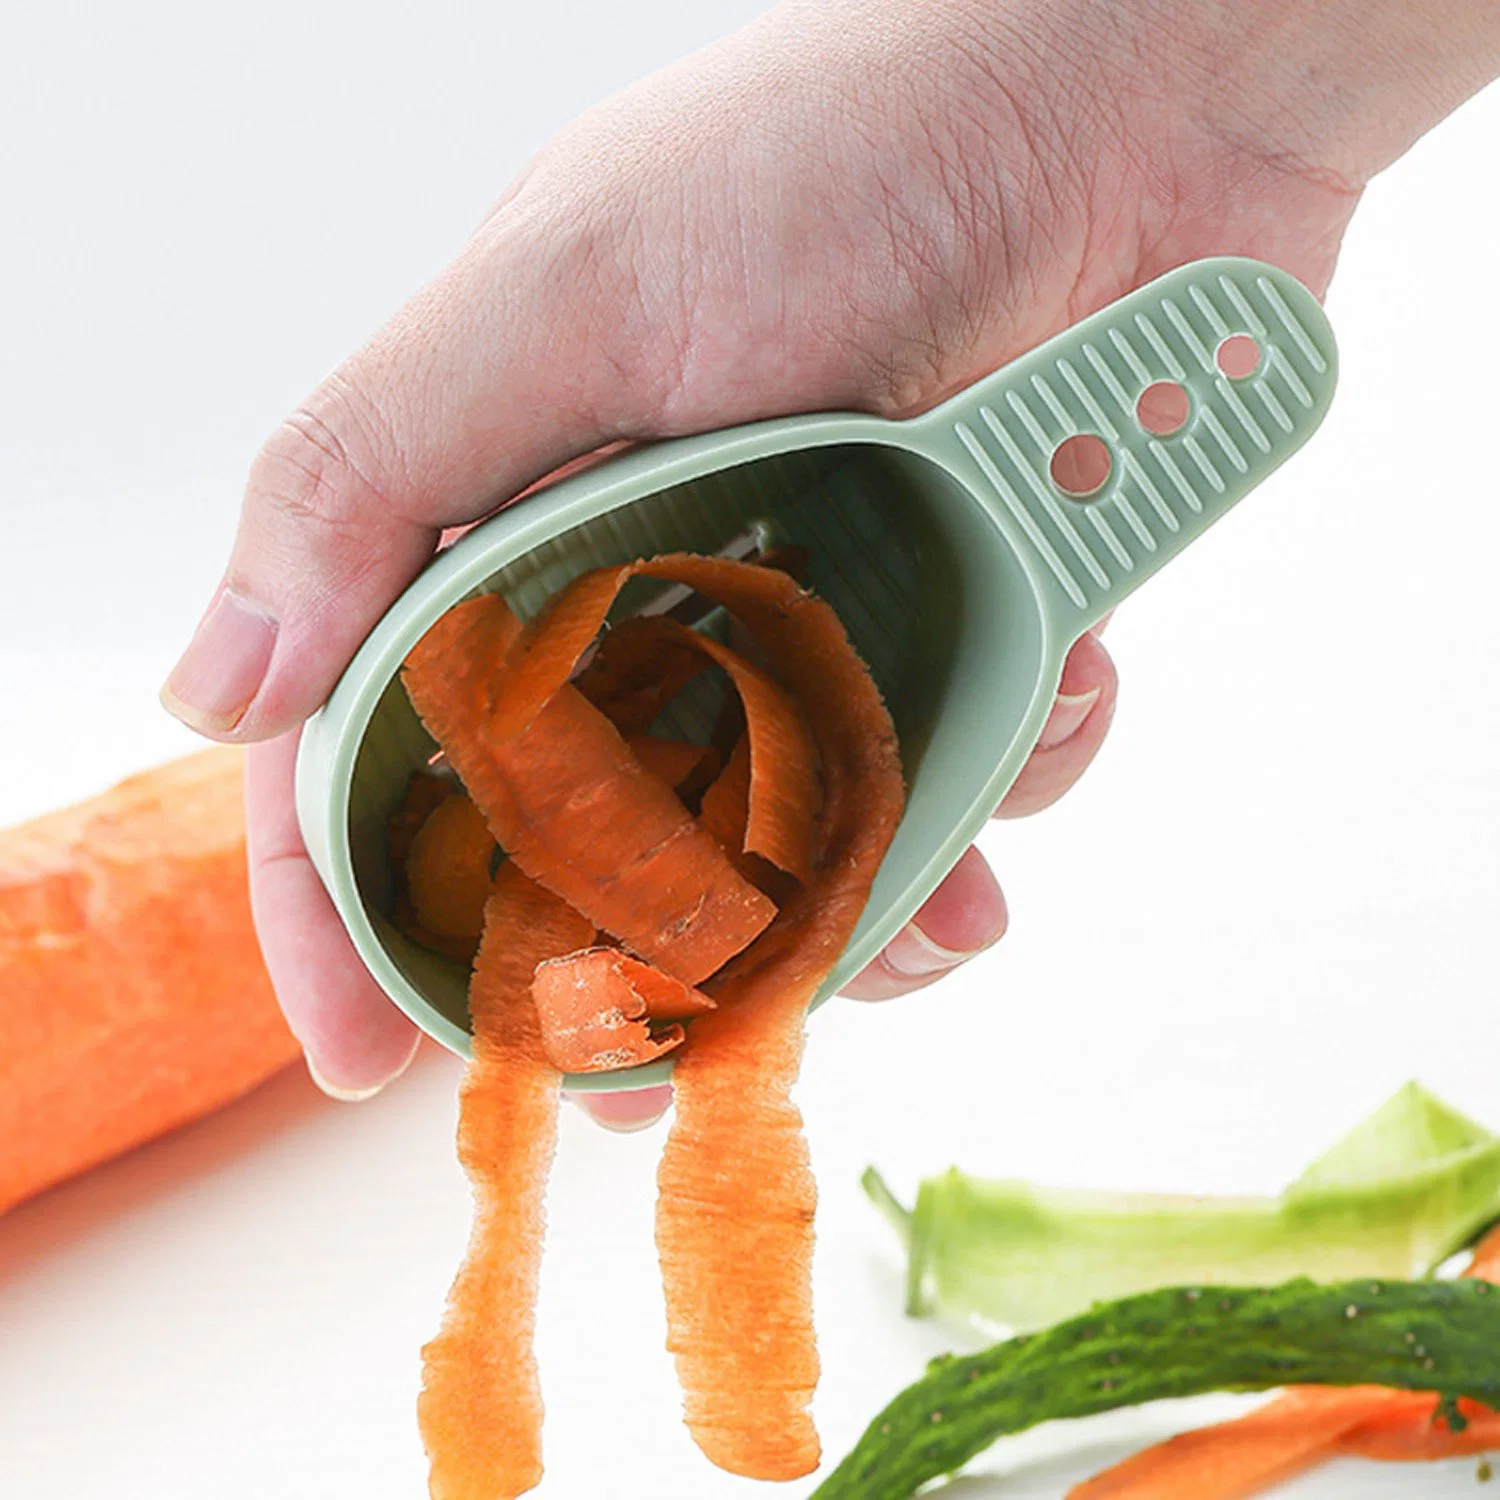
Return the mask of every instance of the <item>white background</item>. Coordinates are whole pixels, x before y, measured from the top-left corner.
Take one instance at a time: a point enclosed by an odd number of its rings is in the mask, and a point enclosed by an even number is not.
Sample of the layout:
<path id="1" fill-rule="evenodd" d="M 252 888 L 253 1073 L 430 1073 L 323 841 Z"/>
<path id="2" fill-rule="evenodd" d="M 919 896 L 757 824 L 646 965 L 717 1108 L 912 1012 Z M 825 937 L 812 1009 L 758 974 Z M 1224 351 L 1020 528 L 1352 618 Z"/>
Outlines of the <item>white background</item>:
<path id="1" fill-rule="evenodd" d="M 1496 168 L 1500 95 L 1492 90 L 1374 186 L 1352 232 L 1331 301 L 1345 370 L 1334 412 L 1316 443 L 1121 614 L 1108 636 L 1125 684 L 1113 740 L 1066 806 L 985 837 L 1013 901 L 1008 941 L 935 993 L 882 1008 L 835 1004 L 814 1021 L 801 1096 L 822 1188 L 818 1305 L 825 1373 L 817 1414 L 833 1455 L 950 1334 L 903 1320 L 895 1250 L 855 1185 L 870 1160 L 903 1187 L 946 1164 L 1067 1183 L 1199 1191 L 1270 1191 L 1409 1075 L 1500 1128 L 1500 853 L 1500 703 L 1492 637 L 1500 528 Z M 153 697 L 218 574 L 247 460 L 280 415 L 452 251 L 531 150 L 565 118 L 617 85 L 752 15 L 749 0 L 578 0 L 546 6 L 265 1 L 241 7 L 97 0 L 0 11 L 0 820 L 22 818 L 190 746 Z M 0 1222 L 0 1497 L 396 1499 L 425 1493 L 413 1413 L 418 1361 L 467 1233 L 467 1193 L 452 1154 L 456 1063 L 431 1050 L 389 1095 L 357 1108 L 326 1103 L 295 1070 L 237 1107 L 24 1207 Z M 662 1133 L 610 1138 L 568 1110 L 555 1180 L 541 1324 L 550 1496 L 731 1497 L 754 1489 L 709 1470 L 678 1425 L 651 1245 L 652 1176 Z M 1161 1410 L 1002 1444 L 985 1463 L 1014 1482 L 962 1481 L 956 1497 L 1042 1497 L 1186 1414 Z M 1344 1467 L 1287 1495 L 1469 1495 L 1469 1464 L 1436 1473 Z"/>

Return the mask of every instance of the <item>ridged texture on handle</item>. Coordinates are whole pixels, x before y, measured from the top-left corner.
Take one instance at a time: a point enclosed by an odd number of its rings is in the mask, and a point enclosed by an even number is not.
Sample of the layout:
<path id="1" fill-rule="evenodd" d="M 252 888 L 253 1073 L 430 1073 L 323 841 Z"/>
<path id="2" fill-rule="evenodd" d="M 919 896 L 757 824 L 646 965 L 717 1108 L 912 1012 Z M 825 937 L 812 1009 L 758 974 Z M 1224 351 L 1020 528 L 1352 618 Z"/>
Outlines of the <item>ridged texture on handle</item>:
<path id="1" fill-rule="evenodd" d="M 1216 261 L 1171 273 L 1017 361 L 950 404 L 953 434 L 999 502 L 999 510 L 1041 565 L 1040 572 L 1057 593 L 1060 617 L 1086 623 L 1102 614 L 1233 505 L 1312 435 L 1331 398 L 1336 360 L 1331 332 L 1311 294 L 1283 273 L 1246 261 Z M 1077 433 L 1098 433 L 1111 449 L 1111 476 L 1099 494 L 1081 502 L 1063 494 L 1050 479 L 1050 460 L 1062 439 Z M 1181 432 L 1155 437 L 1136 420 L 1140 392 L 1157 381 L 1175 381 L 1188 391 L 1192 412 Z M 1249 377 L 1231 380 L 1218 369 L 1215 352 L 1226 337 L 1249 334 L 1260 348 L 1260 364 Z"/>

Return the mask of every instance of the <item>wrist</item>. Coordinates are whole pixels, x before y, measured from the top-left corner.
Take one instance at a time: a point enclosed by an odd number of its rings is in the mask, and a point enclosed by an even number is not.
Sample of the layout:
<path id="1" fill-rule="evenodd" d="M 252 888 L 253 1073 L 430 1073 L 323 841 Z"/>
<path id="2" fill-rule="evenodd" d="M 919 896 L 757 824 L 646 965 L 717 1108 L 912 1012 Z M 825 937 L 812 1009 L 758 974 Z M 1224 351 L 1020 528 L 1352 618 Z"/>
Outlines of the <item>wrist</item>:
<path id="1" fill-rule="evenodd" d="M 1287 162 L 1317 179 L 1357 191 L 1474 93 L 1500 74 L 1500 6 L 1489 0 L 1240 0 L 1082 0 L 1071 6 L 1075 24 L 1105 20 L 1126 58 L 1154 58 L 1160 86 L 1176 95 L 1209 134 L 1238 149 Z"/>

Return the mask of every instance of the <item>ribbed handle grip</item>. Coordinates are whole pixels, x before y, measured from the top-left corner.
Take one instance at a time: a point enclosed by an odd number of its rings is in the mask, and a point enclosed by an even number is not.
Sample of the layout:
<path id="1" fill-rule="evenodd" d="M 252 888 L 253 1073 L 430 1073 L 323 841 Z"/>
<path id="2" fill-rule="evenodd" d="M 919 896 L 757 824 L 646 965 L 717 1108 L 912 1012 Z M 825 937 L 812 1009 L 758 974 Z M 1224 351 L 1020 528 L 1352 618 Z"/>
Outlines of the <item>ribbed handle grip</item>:
<path id="1" fill-rule="evenodd" d="M 1108 611 L 1221 516 L 1307 440 L 1328 409 L 1336 380 L 1337 355 L 1331 327 L 1314 297 L 1289 274 L 1252 260 L 1225 258 L 1195 262 L 1161 277 L 1037 348 L 918 420 L 931 450 L 990 506 L 1038 581 L 1050 625 L 1070 640 Z M 1081 499 L 1065 493 L 1051 475 L 1053 455 L 1066 438 L 1087 432 L 1099 436 L 1110 450 L 1109 478 L 1097 492 Z M 1141 425 L 1136 407 L 1143 390 L 1162 381 L 1185 389 L 1190 409 L 1185 425 L 1171 436 L 1156 436 Z M 1232 378 L 1220 368 L 1220 347 L 1237 335 L 1248 335 L 1260 356 L 1252 374 Z"/>

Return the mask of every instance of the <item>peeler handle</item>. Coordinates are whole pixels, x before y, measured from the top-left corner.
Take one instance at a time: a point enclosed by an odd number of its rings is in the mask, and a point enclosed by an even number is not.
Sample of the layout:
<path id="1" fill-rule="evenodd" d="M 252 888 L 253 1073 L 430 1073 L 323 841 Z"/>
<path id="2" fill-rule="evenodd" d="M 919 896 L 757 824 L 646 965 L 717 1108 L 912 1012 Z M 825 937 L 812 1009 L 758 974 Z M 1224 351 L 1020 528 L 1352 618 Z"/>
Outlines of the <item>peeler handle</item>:
<path id="1" fill-rule="evenodd" d="M 1304 443 L 1323 419 L 1335 386 L 1337 359 L 1332 331 L 1316 298 L 1290 274 L 1251 259 L 1221 258 L 1190 263 L 1129 294 L 918 419 L 925 447 L 984 502 L 1032 574 L 1048 625 L 1065 646 L 1205 530 Z M 1186 418 L 1176 431 L 1163 432 L 1180 414 Z"/>

